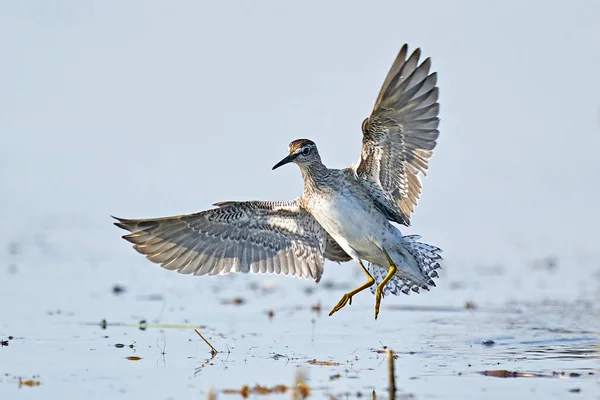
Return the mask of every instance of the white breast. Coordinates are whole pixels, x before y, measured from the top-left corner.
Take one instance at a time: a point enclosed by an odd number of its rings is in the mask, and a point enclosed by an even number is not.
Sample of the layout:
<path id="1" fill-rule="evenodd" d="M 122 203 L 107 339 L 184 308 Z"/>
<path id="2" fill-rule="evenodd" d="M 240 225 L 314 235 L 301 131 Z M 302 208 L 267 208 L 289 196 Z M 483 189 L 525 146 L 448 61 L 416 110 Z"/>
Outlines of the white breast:
<path id="1" fill-rule="evenodd" d="M 325 195 L 321 196 L 317 195 L 311 199 L 310 210 L 313 216 L 347 253 L 375 263 L 386 263 L 385 258 L 380 249 L 385 244 L 391 240 L 397 241 L 399 233 L 377 209 L 367 209 L 358 197 L 338 195 Z"/>

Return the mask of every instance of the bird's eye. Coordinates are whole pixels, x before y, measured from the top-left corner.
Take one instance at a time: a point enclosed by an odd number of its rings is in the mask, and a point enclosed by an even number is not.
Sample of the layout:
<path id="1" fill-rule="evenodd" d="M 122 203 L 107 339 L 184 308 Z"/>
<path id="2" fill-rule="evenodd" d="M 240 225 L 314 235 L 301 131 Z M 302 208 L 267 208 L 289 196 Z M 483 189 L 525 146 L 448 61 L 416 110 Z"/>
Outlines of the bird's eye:
<path id="1" fill-rule="evenodd" d="M 302 151 L 302 153 L 305 157 L 306 156 L 310 153 L 310 149 L 309 147 L 305 147 Z"/>

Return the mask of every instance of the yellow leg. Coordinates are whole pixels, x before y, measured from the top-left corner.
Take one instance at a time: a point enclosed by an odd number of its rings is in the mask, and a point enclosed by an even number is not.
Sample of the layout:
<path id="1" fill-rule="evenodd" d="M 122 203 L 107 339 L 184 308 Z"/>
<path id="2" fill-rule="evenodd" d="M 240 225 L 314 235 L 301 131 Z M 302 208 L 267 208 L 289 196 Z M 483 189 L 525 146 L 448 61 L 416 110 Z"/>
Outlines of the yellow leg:
<path id="1" fill-rule="evenodd" d="M 375 281 L 373 278 L 364 266 L 360 260 L 359 262 L 360 266 L 367 277 L 368 281 L 364 284 L 349 292 L 343 295 L 341 299 L 331 311 L 328 316 L 330 316 L 344 307 L 347 303 L 352 304 L 352 297 L 363 290 L 368 288 L 373 285 Z"/>
<path id="2" fill-rule="evenodd" d="M 376 296 L 375 303 L 375 319 L 377 319 L 379 311 L 382 295 L 382 291 L 385 286 L 389 281 L 395 274 L 397 269 L 387 251 L 384 248 L 383 250 L 390 265 L 387 274 L 377 287 L 375 295 Z"/>

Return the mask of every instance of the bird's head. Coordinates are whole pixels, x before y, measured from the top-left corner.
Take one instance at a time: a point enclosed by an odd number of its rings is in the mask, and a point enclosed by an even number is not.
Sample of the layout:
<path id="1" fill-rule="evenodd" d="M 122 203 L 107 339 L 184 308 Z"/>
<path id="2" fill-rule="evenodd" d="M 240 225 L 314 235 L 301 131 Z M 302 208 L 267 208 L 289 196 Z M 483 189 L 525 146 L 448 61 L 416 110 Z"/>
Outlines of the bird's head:
<path id="1" fill-rule="evenodd" d="M 306 139 L 298 139 L 293 141 L 289 145 L 289 154 L 272 168 L 273 170 L 291 162 L 295 163 L 302 169 L 309 168 L 313 165 L 320 164 L 321 160 L 315 143 L 313 141 Z"/>

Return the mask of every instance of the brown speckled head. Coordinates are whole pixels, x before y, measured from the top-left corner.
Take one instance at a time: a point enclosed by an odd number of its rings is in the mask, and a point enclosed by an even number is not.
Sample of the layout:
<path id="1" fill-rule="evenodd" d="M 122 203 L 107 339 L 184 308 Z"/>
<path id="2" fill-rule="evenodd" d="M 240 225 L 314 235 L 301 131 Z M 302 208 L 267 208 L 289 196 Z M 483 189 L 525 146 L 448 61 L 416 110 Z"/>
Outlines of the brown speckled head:
<path id="1" fill-rule="evenodd" d="M 313 141 L 306 139 L 299 139 L 292 141 L 289 145 L 289 155 L 282 160 L 273 167 L 274 169 L 291 162 L 298 164 L 301 168 L 315 165 L 315 163 L 320 164 L 320 159 L 316 145 Z"/>
<path id="2" fill-rule="evenodd" d="M 309 146 L 317 148 L 314 142 L 308 139 L 298 139 L 293 141 L 289 144 L 289 154 L 291 154 L 295 152 L 305 146 Z"/>

